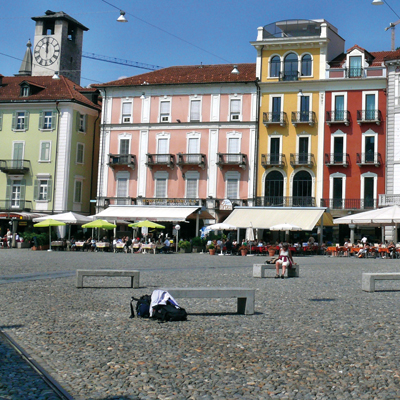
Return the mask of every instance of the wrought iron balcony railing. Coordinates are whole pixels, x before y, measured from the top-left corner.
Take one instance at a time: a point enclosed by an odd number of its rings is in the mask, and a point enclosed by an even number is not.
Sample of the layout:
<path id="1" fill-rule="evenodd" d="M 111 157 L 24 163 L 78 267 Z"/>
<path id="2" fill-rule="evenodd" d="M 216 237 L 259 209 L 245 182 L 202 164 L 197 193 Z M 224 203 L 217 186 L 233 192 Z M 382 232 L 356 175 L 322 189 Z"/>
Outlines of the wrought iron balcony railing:
<path id="1" fill-rule="evenodd" d="M 135 168 L 136 162 L 136 157 L 135 155 L 127 154 L 109 154 L 109 165 L 112 169 L 113 168 L 117 166 L 128 166 L 133 169 Z"/>
<path id="2" fill-rule="evenodd" d="M 174 206 L 201 206 L 205 205 L 205 200 L 197 198 L 148 198 L 138 197 L 136 200 L 137 205 L 151 205 Z"/>
<path id="3" fill-rule="evenodd" d="M 361 67 L 351 67 L 346 69 L 346 74 L 347 78 L 360 78 L 364 77 L 364 69 Z"/>
<path id="4" fill-rule="evenodd" d="M 278 125 L 278 124 L 283 127 L 287 125 L 287 116 L 286 112 L 264 112 L 263 115 L 263 124 L 267 127 L 270 125 Z"/>
<path id="5" fill-rule="evenodd" d="M 307 166 L 310 168 L 314 166 L 315 164 L 314 158 L 314 154 L 310 153 L 291 153 L 290 156 L 290 163 L 292 167 Z"/>
<path id="6" fill-rule="evenodd" d="M 325 165 L 329 167 L 332 166 L 342 166 L 347 167 L 349 164 L 349 154 L 345 153 L 325 153 Z"/>
<path id="7" fill-rule="evenodd" d="M 157 166 L 164 165 L 172 169 L 174 168 L 175 158 L 173 154 L 147 154 L 147 162 L 146 164 L 151 170 L 153 166 Z"/>
<path id="8" fill-rule="evenodd" d="M 134 205 L 136 204 L 136 200 L 135 198 L 127 197 L 97 197 L 97 205 L 100 206 L 107 207 L 111 205 Z"/>
<path id="9" fill-rule="evenodd" d="M 261 157 L 261 165 L 265 168 L 271 167 L 273 166 L 280 167 L 284 167 L 286 163 L 286 159 L 285 154 L 277 153 L 278 154 L 271 153 L 273 154 L 262 154 Z"/>
<path id="10" fill-rule="evenodd" d="M 8 199 L 4 200 L 0 200 L 0 211 L 32 211 L 32 201 L 11 199 Z"/>
<path id="11" fill-rule="evenodd" d="M 316 116 L 315 112 L 311 111 L 301 111 L 299 112 L 292 112 L 291 117 L 291 121 L 292 123 L 296 128 L 297 124 L 308 124 L 313 127 L 316 121 Z"/>
<path id="12" fill-rule="evenodd" d="M 387 206 L 398 205 L 400 206 L 400 195 L 398 194 L 391 195 L 389 194 L 380 194 L 379 197 L 379 207 L 383 207 Z"/>
<path id="13" fill-rule="evenodd" d="M 190 153 L 186 154 L 178 153 L 177 156 L 177 165 L 181 168 L 186 165 L 192 166 L 196 165 L 201 168 L 205 170 L 206 160 L 206 156 L 205 154 L 197 153 L 196 154 Z"/>
<path id="14" fill-rule="evenodd" d="M 357 122 L 360 126 L 363 123 L 375 123 L 378 125 L 380 125 L 382 118 L 380 110 L 374 110 L 358 110 L 357 113 Z"/>
<path id="15" fill-rule="evenodd" d="M 263 197 L 257 197 L 255 200 L 255 206 L 259 206 L 290 207 L 315 207 L 316 205 L 315 198 L 307 196 L 293 196 L 289 197 L 281 196 L 265 196 Z"/>
<path id="16" fill-rule="evenodd" d="M 218 168 L 222 168 L 225 166 L 238 166 L 244 169 L 246 168 L 247 163 L 247 159 L 246 154 L 240 153 L 218 153 L 218 161 L 216 164 L 220 167 Z"/>
<path id="17" fill-rule="evenodd" d="M 299 78 L 299 72 L 297 71 L 292 71 L 290 72 L 280 72 L 279 76 L 279 80 L 282 81 L 297 81 Z"/>
<path id="18" fill-rule="evenodd" d="M 357 153 L 356 156 L 356 162 L 358 166 L 368 166 L 375 165 L 373 166 L 378 167 L 382 164 L 381 159 L 381 154 L 379 153 L 373 153 L 368 152 L 366 153 Z"/>
<path id="19" fill-rule="evenodd" d="M 331 209 L 353 210 L 366 209 L 377 209 L 377 199 L 365 198 L 367 199 L 348 199 L 334 198 L 332 199 L 321 199 L 321 207 L 327 207 Z"/>
<path id="20" fill-rule="evenodd" d="M 346 110 L 337 110 L 335 111 L 327 111 L 326 114 L 326 122 L 329 127 L 332 124 L 345 124 L 347 127 L 350 123 L 350 112 Z"/>
<path id="21" fill-rule="evenodd" d="M 30 160 L 24 160 L 15 159 L 11 160 L 0 160 L 0 171 L 10 174 L 24 174 L 30 171 Z"/>

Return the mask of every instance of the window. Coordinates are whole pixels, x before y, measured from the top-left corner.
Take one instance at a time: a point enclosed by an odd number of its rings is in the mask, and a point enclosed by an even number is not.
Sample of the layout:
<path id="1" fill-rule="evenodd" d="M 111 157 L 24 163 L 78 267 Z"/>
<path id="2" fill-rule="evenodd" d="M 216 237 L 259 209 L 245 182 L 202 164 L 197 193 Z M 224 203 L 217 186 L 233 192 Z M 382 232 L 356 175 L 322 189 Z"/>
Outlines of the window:
<path id="1" fill-rule="evenodd" d="M 198 192 L 199 176 L 199 172 L 190 171 L 188 172 L 187 172 L 185 177 L 186 181 L 186 198 L 190 198 L 193 199 L 198 198 Z"/>
<path id="2" fill-rule="evenodd" d="M 120 139 L 119 144 L 119 154 L 129 154 L 130 150 L 130 140 L 128 139 Z"/>
<path id="3" fill-rule="evenodd" d="M 232 137 L 228 138 L 228 152 L 227 161 L 230 162 L 239 163 L 241 162 L 240 147 L 240 138 L 235 137 Z"/>
<path id="4" fill-rule="evenodd" d="M 304 95 L 300 97 L 300 121 L 302 121 L 306 122 L 310 120 L 310 96 L 309 96 Z"/>
<path id="5" fill-rule="evenodd" d="M 51 179 L 47 178 L 43 178 L 37 177 L 39 178 L 35 180 L 34 195 L 34 200 L 39 201 L 50 201 L 51 199 L 52 183 Z"/>
<path id="6" fill-rule="evenodd" d="M 84 162 L 84 155 L 85 145 L 82 143 L 77 143 L 76 161 L 77 164 L 83 164 Z"/>
<path id="7" fill-rule="evenodd" d="M 365 120 L 375 120 L 376 118 L 376 113 L 375 98 L 375 94 L 366 94 L 365 97 Z"/>
<path id="8" fill-rule="evenodd" d="M 7 180 L 6 195 L 7 203 L 6 207 L 9 208 L 19 209 L 24 207 L 25 203 L 24 204 L 25 196 L 25 189 L 26 183 L 25 179 L 14 179 L 8 178 Z"/>
<path id="9" fill-rule="evenodd" d="M 77 131 L 84 133 L 86 132 L 87 128 L 87 115 L 82 114 L 78 113 L 77 120 Z"/>
<path id="10" fill-rule="evenodd" d="M 129 174 L 125 173 L 117 174 L 116 189 L 117 205 L 129 205 L 127 202 L 128 193 L 129 187 Z"/>
<path id="11" fill-rule="evenodd" d="M 303 56 L 301 60 L 301 75 L 304 76 L 311 76 L 312 74 L 312 60 L 311 55 L 307 54 Z"/>
<path id="12" fill-rule="evenodd" d="M 75 180 L 74 189 L 74 203 L 82 203 L 82 190 L 83 184 L 82 180 Z"/>
<path id="13" fill-rule="evenodd" d="M 377 134 L 371 130 L 369 130 L 363 134 L 362 139 L 362 151 L 363 155 L 362 160 L 363 163 L 377 163 L 378 161 L 378 141 Z"/>
<path id="14" fill-rule="evenodd" d="M 47 141 L 43 141 L 41 142 L 40 143 L 40 154 L 39 161 L 44 162 L 49 162 L 51 157 L 51 142 Z"/>
<path id="15" fill-rule="evenodd" d="M 171 102 L 169 101 L 161 101 L 160 104 L 160 122 L 170 122 L 171 118 L 170 113 Z"/>
<path id="16" fill-rule="evenodd" d="M 361 175 L 361 190 L 360 197 L 364 202 L 362 208 L 376 208 L 376 204 L 377 202 L 376 198 L 377 188 L 377 174 L 368 172 Z"/>
<path id="17" fill-rule="evenodd" d="M 298 156 L 299 160 L 299 164 L 308 164 L 309 158 L 309 137 L 301 136 L 298 139 L 298 146 L 299 152 Z"/>
<path id="18" fill-rule="evenodd" d="M 199 100 L 191 100 L 190 103 L 190 122 L 200 122 L 201 112 L 201 101 Z"/>
<path id="19" fill-rule="evenodd" d="M 362 57 L 360 56 L 353 56 L 349 57 L 349 76 L 350 78 L 357 77 L 361 77 L 362 73 L 362 67 L 361 65 L 362 61 Z"/>
<path id="20" fill-rule="evenodd" d="M 278 171 L 271 171 L 267 176 L 265 182 L 265 197 L 269 198 L 265 200 L 268 202 L 264 205 L 283 205 L 283 199 L 284 179 L 282 173 Z"/>
<path id="21" fill-rule="evenodd" d="M 53 130 L 55 127 L 55 113 L 52 112 L 54 111 L 43 111 L 40 113 L 39 120 L 39 129 L 42 130 Z"/>
<path id="22" fill-rule="evenodd" d="M 20 208 L 21 206 L 20 202 L 21 200 L 21 194 L 22 190 L 21 185 L 21 181 L 19 180 L 13 180 L 12 186 L 11 199 L 11 207 L 14 208 Z"/>
<path id="23" fill-rule="evenodd" d="M 157 172 L 155 175 L 155 198 L 167 198 L 167 189 L 168 173 L 164 172 Z"/>
<path id="24" fill-rule="evenodd" d="M 29 126 L 29 113 L 26 111 L 18 111 L 13 114 L 13 119 L 12 124 L 13 130 L 27 130 Z"/>
<path id="25" fill-rule="evenodd" d="M 28 86 L 22 86 L 21 89 L 21 95 L 22 97 L 26 97 L 30 96 L 30 87 Z"/>
<path id="26" fill-rule="evenodd" d="M 122 102 L 122 123 L 131 123 L 132 121 L 132 102 Z"/>
<path id="27" fill-rule="evenodd" d="M 332 198 L 333 208 L 342 208 L 343 196 L 343 178 L 339 177 L 335 177 L 337 178 L 333 178 L 333 189 L 333 196 Z"/>
<path id="28" fill-rule="evenodd" d="M 313 206 L 311 197 L 312 193 L 312 178 L 309 172 L 305 171 L 300 171 L 295 174 L 293 181 L 293 206 Z"/>
<path id="29" fill-rule="evenodd" d="M 170 161 L 169 160 L 168 150 L 169 148 L 169 139 L 167 138 L 158 138 L 157 145 L 157 161 L 162 163 Z"/>
<path id="30" fill-rule="evenodd" d="M 233 121 L 238 121 L 240 120 L 241 112 L 241 99 L 231 99 L 230 104 L 230 120 Z"/>
<path id="31" fill-rule="evenodd" d="M 344 95 L 336 95 L 335 97 L 335 101 L 334 108 L 335 106 L 334 119 L 336 121 L 344 121 L 345 117 L 344 112 Z"/>
<path id="32" fill-rule="evenodd" d="M 333 162 L 336 163 L 344 163 L 345 161 L 344 146 L 344 136 L 334 136 L 333 139 Z"/>
<path id="33" fill-rule="evenodd" d="M 280 56 L 273 56 L 270 62 L 270 77 L 279 77 L 280 73 L 280 69 L 281 63 Z"/>
<path id="34" fill-rule="evenodd" d="M 226 198 L 229 199 L 239 199 L 239 181 L 240 177 L 239 173 L 234 173 L 230 172 L 232 173 L 227 173 L 225 177 L 226 181 Z"/>
<path id="35" fill-rule="evenodd" d="M 198 155 L 200 153 L 199 148 L 200 150 L 200 138 L 196 137 L 192 137 L 188 138 L 188 154 L 197 154 L 192 156 L 189 155 L 188 158 L 188 162 L 194 163 L 196 162 L 200 162 Z"/>
<path id="36" fill-rule="evenodd" d="M 298 80 L 298 56 L 294 53 L 290 53 L 285 57 L 284 64 L 284 80 L 289 81 Z"/>
<path id="37" fill-rule="evenodd" d="M 272 97 L 272 119 L 271 117 L 272 122 L 280 122 L 281 120 L 281 112 L 282 98 L 280 97 Z"/>
<path id="38" fill-rule="evenodd" d="M 270 161 L 271 165 L 276 165 L 280 163 L 280 150 L 281 138 L 279 137 L 270 137 Z"/>

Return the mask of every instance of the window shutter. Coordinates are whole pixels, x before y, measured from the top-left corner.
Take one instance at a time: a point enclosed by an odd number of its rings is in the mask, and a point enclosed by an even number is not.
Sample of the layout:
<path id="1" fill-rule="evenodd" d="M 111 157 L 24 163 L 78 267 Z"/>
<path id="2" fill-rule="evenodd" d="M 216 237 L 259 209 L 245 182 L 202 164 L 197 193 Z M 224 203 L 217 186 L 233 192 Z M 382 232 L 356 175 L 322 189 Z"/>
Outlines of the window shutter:
<path id="1" fill-rule="evenodd" d="M 28 130 L 29 128 L 29 112 L 27 111 L 25 111 L 25 130 Z"/>
<path id="2" fill-rule="evenodd" d="M 21 185 L 20 188 L 21 190 L 20 195 L 20 199 L 21 201 L 25 201 L 25 194 L 26 184 L 26 180 L 24 179 L 22 179 L 20 185 Z"/>
<path id="3" fill-rule="evenodd" d="M 228 153 L 232 154 L 236 154 L 239 153 L 239 139 L 237 138 L 229 138 L 228 143 Z"/>
<path id="4" fill-rule="evenodd" d="M 16 129 L 16 119 L 17 121 L 16 116 L 16 112 L 13 112 L 12 119 L 12 129 Z"/>
<path id="5" fill-rule="evenodd" d="M 76 114 L 76 131 L 79 132 L 80 124 L 80 114 L 78 111 Z"/>
<path id="6" fill-rule="evenodd" d="M 238 190 L 238 180 L 236 179 L 228 179 L 227 182 L 227 198 L 230 199 L 237 199 L 238 197 L 237 188 Z"/>
<path id="7" fill-rule="evenodd" d="M 189 178 L 191 179 L 187 179 L 187 192 L 186 197 L 189 198 L 196 198 L 197 196 L 197 192 L 198 180 L 194 178 Z"/>
<path id="8" fill-rule="evenodd" d="M 231 113 L 240 113 L 240 99 L 234 99 L 232 100 L 231 101 Z"/>
<path id="9" fill-rule="evenodd" d="M 120 142 L 120 154 L 129 154 L 129 139 L 121 139 Z"/>
<path id="10" fill-rule="evenodd" d="M 166 198 L 166 183 L 167 183 L 165 178 L 161 179 L 157 179 L 156 182 L 156 192 L 155 194 L 156 198 Z"/>
<path id="11" fill-rule="evenodd" d="M 47 184 L 48 185 L 47 188 L 47 200 L 50 202 L 52 198 L 52 179 L 48 179 Z"/>
<path id="12" fill-rule="evenodd" d="M 191 103 L 191 113 L 190 120 L 193 121 L 200 121 L 200 104 L 201 104 L 200 100 L 192 100 Z"/>
<path id="13" fill-rule="evenodd" d="M 34 200 L 38 200 L 39 196 L 39 180 L 35 179 L 34 182 L 34 197 L 33 195 Z"/>
<path id="14" fill-rule="evenodd" d="M 7 178 L 6 194 L 6 198 L 7 202 L 9 202 L 11 199 L 11 190 L 12 182 L 10 178 Z M 10 204 L 8 203 L 6 204 L 6 208 L 10 208 Z"/>
<path id="15" fill-rule="evenodd" d="M 122 114 L 125 116 L 127 116 L 131 114 L 131 103 L 128 103 L 124 102 L 122 108 Z"/>
<path id="16" fill-rule="evenodd" d="M 168 101 L 162 101 L 161 103 L 160 110 L 161 114 L 169 114 L 170 108 L 170 102 Z"/>
<path id="17" fill-rule="evenodd" d="M 41 111 L 39 114 L 39 130 L 43 129 L 44 127 L 44 111 Z"/>
<path id="18" fill-rule="evenodd" d="M 3 115 L 2 111 L 1 113 L 0 111 L 0 132 L 2 129 Z"/>
<path id="19" fill-rule="evenodd" d="M 58 114 L 57 111 L 53 111 L 52 114 L 52 118 L 51 127 L 52 131 L 56 129 L 57 119 Z"/>
<path id="20" fill-rule="evenodd" d="M 88 117 L 87 113 L 84 117 L 84 132 L 87 132 L 88 122 Z"/>
<path id="21" fill-rule="evenodd" d="M 117 181 L 117 197 L 125 197 L 127 196 L 128 188 L 128 179 L 126 178 L 118 178 Z"/>

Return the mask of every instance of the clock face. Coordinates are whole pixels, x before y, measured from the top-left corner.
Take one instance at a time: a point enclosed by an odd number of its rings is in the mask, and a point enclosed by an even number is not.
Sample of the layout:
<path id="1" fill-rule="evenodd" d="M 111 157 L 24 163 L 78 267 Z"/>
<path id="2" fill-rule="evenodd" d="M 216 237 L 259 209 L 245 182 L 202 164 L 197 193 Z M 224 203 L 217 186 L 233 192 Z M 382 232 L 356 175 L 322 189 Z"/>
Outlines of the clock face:
<path id="1" fill-rule="evenodd" d="M 40 65 L 44 66 L 48 66 L 53 64 L 58 58 L 60 54 L 60 46 L 57 40 L 51 37 L 44 37 L 39 41 L 35 47 L 34 51 L 34 55 L 35 59 Z"/>

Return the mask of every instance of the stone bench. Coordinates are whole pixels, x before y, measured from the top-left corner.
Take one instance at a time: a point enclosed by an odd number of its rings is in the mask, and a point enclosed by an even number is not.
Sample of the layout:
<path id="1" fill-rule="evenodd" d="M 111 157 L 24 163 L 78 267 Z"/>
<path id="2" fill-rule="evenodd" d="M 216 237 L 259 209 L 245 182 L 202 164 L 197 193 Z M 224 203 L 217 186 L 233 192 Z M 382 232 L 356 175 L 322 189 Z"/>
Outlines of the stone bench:
<path id="1" fill-rule="evenodd" d="M 162 290 L 168 291 L 173 298 L 237 298 L 237 313 L 239 314 L 254 315 L 255 293 L 255 289 L 247 288 L 237 288 L 215 287 L 197 287 L 195 288 L 163 288 Z"/>
<path id="2" fill-rule="evenodd" d="M 265 278 L 266 276 L 266 270 L 269 269 L 275 270 L 276 268 L 275 264 L 253 264 L 253 277 L 258 278 Z M 298 264 L 294 264 L 291 268 L 286 269 L 287 273 L 287 277 L 299 277 L 299 266 Z"/>
<path id="3" fill-rule="evenodd" d="M 397 272 L 393 273 L 362 273 L 362 290 L 368 292 L 374 292 L 375 290 L 375 281 L 378 280 L 400 280 L 400 272 Z"/>
<path id="4" fill-rule="evenodd" d="M 140 272 L 137 270 L 121 270 L 103 269 L 98 270 L 76 270 L 76 275 L 77 281 L 76 288 L 83 288 L 83 276 L 92 276 L 113 277 L 131 277 L 131 288 L 139 288 L 139 280 Z"/>

